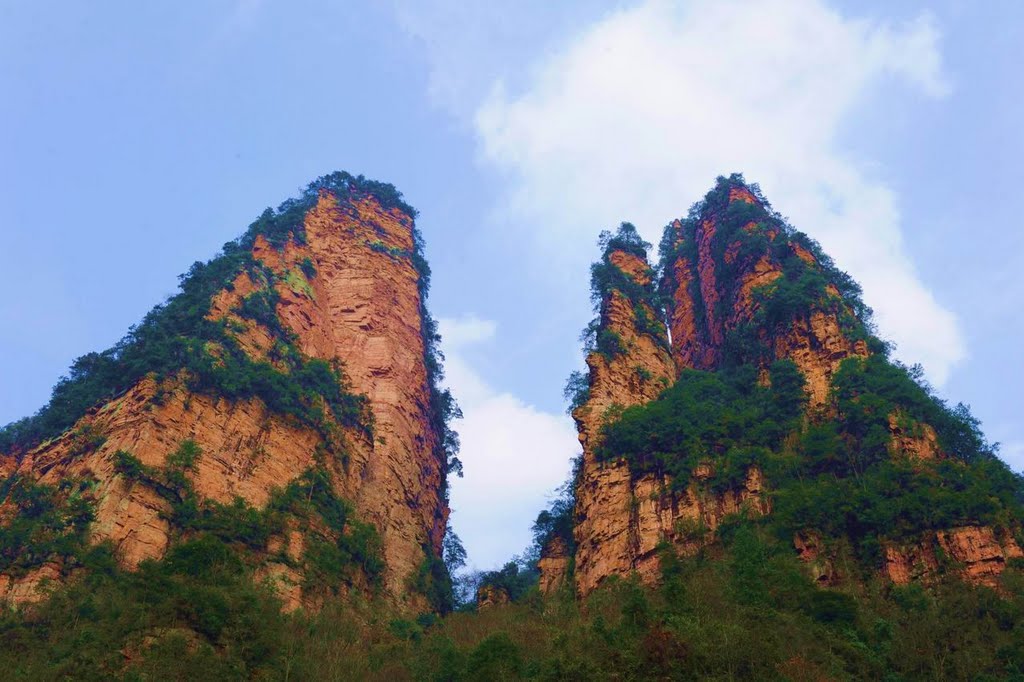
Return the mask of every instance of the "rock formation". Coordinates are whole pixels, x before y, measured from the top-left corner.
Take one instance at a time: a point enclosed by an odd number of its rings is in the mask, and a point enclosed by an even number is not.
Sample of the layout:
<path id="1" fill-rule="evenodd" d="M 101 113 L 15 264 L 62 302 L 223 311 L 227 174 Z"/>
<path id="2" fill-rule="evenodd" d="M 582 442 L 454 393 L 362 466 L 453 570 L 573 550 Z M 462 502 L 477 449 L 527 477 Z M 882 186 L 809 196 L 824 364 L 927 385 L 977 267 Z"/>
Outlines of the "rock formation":
<path id="1" fill-rule="evenodd" d="M 671 294 L 667 307 L 672 337 L 673 357 L 678 367 L 713 370 L 721 366 L 727 353 L 743 353 L 738 346 L 745 331 L 768 345 L 774 358 L 791 358 L 805 375 L 812 405 L 821 405 L 828 399 L 829 379 L 845 357 L 867 355 L 867 346 L 863 339 L 852 340 L 842 328 L 843 318 L 852 314 L 835 288 L 830 289 L 824 305 L 782 326 L 763 319 L 763 294 L 783 275 L 787 259 L 797 258 L 813 269 L 819 267 L 816 256 L 798 241 L 782 235 L 777 228 L 756 222 L 756 213 L 725 230 L 723 222 L 733 222 L 746 206 L 764 209 L 763 202 L 744 186 L 733 186 L 721 197 L 710 196 L 695 219 L 686 221 L 676 220 L 666 229 L 672 243 L 662 285 Z"/>
<path id="2" fill-rule="evenodd" d="M 132 569 L 145 559 L 159 559 L 182 530 L 174 527 L 166 497 L 144 480 L 130 480 L 118 466 L 118 453 L 129 453 L 145 471 L 158 471 L 182 442 L 193 441 L 202 451 L 187 475 L 199 504 L 243 502 L 257 510 L 266 507 L 274 494 L 316 466 L 327 471 L 334 494 L 351 503 L 358 518 L 376 528 L 384 567 L 382 585 L 387 598 L 408 608 L 425 608 L 424 598 L 409 587 L 421 566 L 440 554 L 448 516 L 445 486 L 447 462 L 432 381 L 433 325 L 424 312 L 425 277 L 411 209 L 395 198 L 394 188 L 335 173 L 310 186 L 303 200 L 287 202 L 278 212 L 298 215 L 287 234 L 264 235 L 258 221 L 250 231 L 251 238 L 224 252 L 230 256 L 243 247 L 248 267 L 237 269 L 223 289 L 210 297 L 206 321 L 223 327 L 252 363 L 268 363 L 286 379 L 316 359 L 339 368 L 352 402 L 363 396 L 361 424 L 343 423 L 325 407 L 320 427 L 268 405 L 261 395 L 238 399 L 197 384 L 187 368 L 160 376 L 149 374 L 120 394 L 93 407 L 67 431 L 19 453 L 12 476 L 56 487 L 80 481 L 96 510 L 89 531 L 89 542 L 112 542 L 120 564 Z M 263 574 L 278 578 L 289 607 L 310 602 L 301 595 L 303 533 L 296 530 L 273 536 L 265 549 Z M 34 598 L 39 576 L 62 577 L 49 563 L 25 573 L 0 577 L 0 594 L 16 602 Z M 227 369 L 229 350 L 209 341 L 203 348 L 215 368 Z M 258 295 L 271 302 L 270 314 L 262 318 L 246 311 Z M 9 498 L 4 504 L 10 514 L 16 513 Z M 281 563 L 282 548 L 292 560 Z"/>
<path id="3" fill-rule="evenodd" d="M 500 587 L 492 585 L 482 585 L 477 589 L 476 599 L 477 609 L 481 611 L 507 604 L 511 602 L 508 592 L 504 589 Z"/>
<path id="4" fill-rule="evenodd" d="M 597 335 L 617 340 L 619 348 L 614 354 L 594 350 L 587 358 L 590 375 L 588 400 L 572 413 L 579 427 L 583 458 L 577 496 L 577 521 L 576 584 L 581 591 L 588 592 L 604 577 L 633 571 L 636 540 L 633 481 L 627 465 L 622 462 L 598 463 L 594 450 L 600 438 L 600 430 L 611 411 L 653 400 L 674 379 L 674 369 L 664 333 L 638 327 L 637 312 L 641 310 L 652 320 L 657 321 L 656 314 L 645 301 L 629 297 L 622 287 L 609 289 L 602 297 Z M 647 293 L 653 291 L 653 273 L 642 252 L 630 252 L 612 246 L 604 256 L 604 267 Z M 545 583 L 555 583 L 554 577 L 544 576 Z"/>
<path id="5" fill-rule="evenodd" d="M 599 461 L 595 450 L 600 443 L 602 426 L 621 409 L 653 400 L 675 380 L 676 369 L 669 351 L 668 335 L 658 313 L 651 304 L 656 288 L 644 249 L 629 238 L 624 248 L 621 233 L 609 242 L 594 284 L 601 297 L 596 339 L 614 338 L 618 347 L 610 351 L 596 349 L 588 355 L 589 385 L 587 400 L 572 413 L 579 429 L 583 453 L 580 480 L 577 489 L 574 578 L 577 591 L 586 595 L 608 576 L 637 572 L 645 579 L 653 581 L 658 571 L 657 549 L 664 540 L 695 548 L 705 541 L 725 516 L 747 509 L 763 514 L 767 509 L 760 470 L 752 469 L 741 487 L 718 495 L 706 489 L 707 470 L 698 470 L 689 486 L 681 494 L 672 492 L 672 478 L 661 475 L 631 473 L 627 462 L 613 458 Z M 542 589 L 547 591 L 560 584 L 566 562 L 556 560 L 562 546 L 546 547 L 540 565 Z M 609 283 L 603 286 L 598 277 Z"/>
<path id="6" fill-rule="evenodd" d="M 660 308 L 644 247 L 628 223 L 614 238 L 604 237 L 605 253 L 593 271 L 593 292 L 600 305 L 587 362 L 590 375 L 573 411 L 584 452 L 576 492 L 574 561 L 563 560 L 564 546 L 543 547 L 540 569 L 543 590 L 559 586 L 566 566 L 573 566 L 576 591 L 585 596 L 609 576 L 636 573 L 647 583 L 658 581 L 660 547 L 688 554 L 715 540 L 715 529 L 728 514 L 771 515 L 772 482 L 755 463 L 727 489 L 711 485 L 720 463 L 711 455 L 695 466 L 682 487 L 651 464 L 638 467 L 621 453 L 601 451 L 602 435 L 627 407 L 648 404 L 690 370 L 719 373 L 752 366 L 761 387 L 770 390 L 772 363 L 792 362 L 805 384 L 801 423 L 787 443 L 778 445 L 792 456 L 799 448 L 795 437 L 812 425 L 835 424 L 836 438 L 829 447 L 852 454 L 827 453 L 814 456 L 854 459 L 852 474 L 869 465 L 857 460 L 882 439 L 881 458 L 891 460 L 897 471 L 935 477 L 937 464 L 947 458 L 939 432 L 921 414 L 943 419 L 954 441 L 973 429 L 889 362 L 885 345 L 873 336 L 857 285 L 836 267 L 812 240 L 790 227 L 764 200 L 758 189 L 737 176 L 722 179 L 688 217 L 667 225 L 661 247 L 660 290 L 664 302 Z M 935 527 L 901 532 L 910 542 L 885 542 L 878 563 L 882 574 L 899 584 L 936 575 L 945 560 L 965 580 L 992 585 L 1008 560 L 1019 556 L 1019 519 L 1006 527 L 969 524 Z M 831 542 L 815 526 L 797 526 L 792 547 L 817 583 L 832 586 L 842 579 L 830 550 Z M 903 394 L 875 395 L 866 382 L 873 371 L 902 386 Z M 977 432 L 966 436 L 981 459 L 992 455 Z M 845 421 L 855 412 L 861 415 L 849 430 Z M 847 383 L 839 390 L 835 383 L 845 370 Z M 916 417 L 900 401 L 914 402 Z M 971 467 L 969 458 L 955 466 Z"/>

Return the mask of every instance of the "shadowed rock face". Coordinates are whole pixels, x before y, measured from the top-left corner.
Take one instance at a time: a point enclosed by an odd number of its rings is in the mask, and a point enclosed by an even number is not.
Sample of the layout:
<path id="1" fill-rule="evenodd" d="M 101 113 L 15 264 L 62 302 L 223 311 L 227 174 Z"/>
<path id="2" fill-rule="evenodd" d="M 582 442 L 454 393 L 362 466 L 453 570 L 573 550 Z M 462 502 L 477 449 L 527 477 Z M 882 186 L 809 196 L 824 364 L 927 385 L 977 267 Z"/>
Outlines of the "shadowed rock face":
<path id="1" fill-rule="evenodd" d="M 511 602 L 508 592 L 502 588 L 491 585 L 481 585 L 477 591 L 476 599 L 477 609 L 481 611 L 507 604 Z"/>
<path id="2" fill-rule="evenodd" d="M 554 592 L 565 586 L 570 577 L 571 565 L 572 558 L 564 540 L 556 535 L 542 549 L 542 554 L 537 567 L 540 574 L 539 579 L 539 588 L 541 592 L 546 594 Z"/>
<path id="3" fill-rule="evenodd" d="M 336 195 L 324 189 L 304 217 L 305 241 L 290 239 L 279 250 L 259 236 L 252 247 L 253 258 L 274 273 L 271 280 L 278 295 L 275 314 L 304 356 L 339 363 L 352 393 L 365 396 L 372 423 L 372 436 L 364 429 L 336 425 L 327 433 L 271 411 L 260 399 L 230 400 L 210 394 L 189 392 L 184 376 L 157 381 L 147 377 L 115 399 L 90 411 L 68 432 L 25 453 L 18 462 L 0 457 L 0 476 L 12 473 L 54 485 L 65 479 L 90 481 L 88 494 L 96 505 L 90 540 L 113 542 L 120 562 L 128 568 L 163 555 L 177 531 L 166 520 L 168 502 L 142 481 L 129 481 L 115 470 L 114 453 L 121 449 L 134 455 L 143 465 L 159 468 L 183 440 L 194 440 L 203 450 L 189 476 L 198 498 L 229 504 L 238 496 L 256 508 L 264 508 L 273 493 L 318 463 L 328 469 L 336 495 L 353 503 L 357 517 L 376 526 L 381 537 L 385 592 L 393 602 L 417 609 L 426 607 L 422 596 L 408 593 L 408 581 L 425 559 L 427 547 L 439 556 L 448 513 L 444 490 L 444 468 L 432 419 L 419 272 L 414 264 L 413 218 L 398 208 L 385 208 L 372 194 L 340 201 Z M 238 304 L 261 285 L 244 270 L 230 286 L 212 298 L 208 320 L 225 319 L 243 351 L 253 359 L 274 362 L 274 337 L 264 325 L 239 316 Z M 282 550 L 301 554 L 301 532 L 271 539 L 262 575 L 282 578 L 282 595 L 290 608 L 305 602 L 297 586 L 303 577 L 273 558 Z M 39 571 L 56 580 L 62 573 L 48 564 L 28 575 L 0 577 L 0 595 L 19 602 L 35 598 Z M 75 436 L 85 428 L 104 439 L 98 447 L 81 448 Z M 312 264 L 316 275 L 302 274 Z"/>

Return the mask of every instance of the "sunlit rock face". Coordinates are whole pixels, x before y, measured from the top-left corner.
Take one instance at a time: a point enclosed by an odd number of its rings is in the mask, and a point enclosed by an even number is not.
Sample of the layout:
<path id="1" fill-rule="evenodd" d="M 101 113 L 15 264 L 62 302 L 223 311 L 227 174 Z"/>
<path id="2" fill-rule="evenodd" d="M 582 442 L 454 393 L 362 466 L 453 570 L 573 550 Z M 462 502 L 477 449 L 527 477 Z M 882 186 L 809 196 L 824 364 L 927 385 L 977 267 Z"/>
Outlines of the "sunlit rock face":
<path id="1" fill-rule="evenodd" d="M 777 230 L 768 228 L 762 236 L 769 248 L 746 251 L 740 233 L 724 234 L 720 226 L 730 206 L 737 203 L 760 205 L 760 201 L 745 187 L 730 188 L 725 202 L 706 204 L 696 221 L 676 221 L 669 227 L 677 256 L 667 264 L 663 286 L 672 292 L 667 311 L 670 322 L 673 356 L 678 367 L 713 370 L 722 365 L 729 334 L 755 321 L 761 304 L 754 293 L 783 276 L 783 258 L 791 253 L 815 268 L 816 257 L 798 243 L 783 239 Z M 806 378 L 812 405 L 823 405 L 827 400 L 831 377 L 845 357 L 867 355 L 867 345 L 861 340 L 851 340 L 842 328 L 840 318 L 846 312 L 836 293 L 835 305 L 815 310 L 782 329 L 763 327 L 754 330 L 757 337 L 771 348 L 775 358 L 789 358 L 795 362 Z M 758 224 L 752 221 L 739 229 L 747 235 L 758 229 Z M 785 246 L 771 248 L 777 241 Z"/>
<path id="2" fill-rule="evenodd" d="M 648 404 L 687 370 L 722 371 L 742 365 L 755 365 L 761 386 L 770 386 L 770 367 L 775 360 L 791 360 L 805 381 L 806 403 L 801 412 L 804 424 L 833 421 L 842 429 L 846 416 L 839 413 L 836 380 L 842 366 L 884 357 L 884 345 L 872 336 L 858 288 L 812 241 L 785 224 L 756 188 L 734 178 L 723 179 L 687 217 L 668 224 L 661 247 L 660 281 L 656 282 L 648 260 L 635 248 L 607 249 L 595 268 L 615 267 L 632 282 L 600 289 L 596 337 L 610 333 L 620 340 L 618 353 L 598 349 L 588 353 L 589 393 L 574 413 L 583 449 L 582 466 L 576 488 L 575 553 L 570 562 L 563 561 L 561 545 L 542 549 L 541 585 L 547 592 L 558 588 L 566 566 L 571 567 L 577 593 L 586 596 L 610 576 L 637 574 L 646 584 L 659 581 L 661 551 L 689 554 L 716 541 L 716 529 L 729 515 L 772 515 L 772 481 L 754 464 L 727 490 L 709 484 L 716 474 L 713 456 L 692 470 L 685 485 L 674 485 L 671 476 L 632 469 L 625 456 L 601 450 L 602 431 L 626 407 Z M 876 571 L 896 583 L 930 579 L 948 568 L 969 582 L 992 585 L 1010 559 L 1021 555 L 1014 534 L 1018 520 L 1005 527 L 962 524 L 943 529 L 933 527 L 906 544 L 883 543 Z M 885 415 L 889 456 L 924 476 L 950 456 L 943 451 L 936 428 L 898 407 Z M 843 539 L 827 538 L 810 526 L 795 533 L 792 548 L 814 581 L 827 587 L 854 576 L 842 574 L 836 550 Z M 656 291 L 661 295 L 665 325 L 637 324 Z"/>
<path id="3" fill-rule="evenodd" d="M 675 380 L 676 370 L 664 325 L 638 324 L 638 308 L 645 308 L 643 319 L 658 319 L 644 300 L 635 299 L 615 288 L 601 300 L 598 333 L 613 332 L 620 341 L 622 351 L 612 356 L 595 351 L 586 358 L 590 372 L 588 400 L 572 413 L 579 427 L 583 458 L 577 491 L 574 578 L 577 592 L 585 596 L 609 576 L 636 573 L 651 583 L 658 577 L 658 545 L 666 540 L 690 552 L 712 537 L 715 529 L 726 515 L 750 509 L 759 514 L 768 511 L 760 471 L 752 468 L 741 488 L 715 494 L 707 490 L 700 470 L 683 492 L 673 492 L 669 476 L 635 475 L 622 460 L 598 461 L 595 450 L 600 441 L 601 428 L 615 410 L 652 401 Z M 607 261 L 640 288 L 653 291 L 652 271 L 647 261 L 635 253 L 612 249 L 605 255 Z M 564 562 L 556 561 L 558 547 L 544 553 L 540 567 L 542 589 L 550 590 L 559 585 Z"/>
<path id="4" fill-rule="evenodd" d="M 337 423 L 325 409 L 326 424 L 318 429 L 272 409 L 260 398 L 228 399 L 212 391 L 192 391 L 187 373 L 159 378 L 146 377 L 113 399 L 90 410 L 69 431 L 17 455 L 0 456 L 0 479 L 14 476 L 55 486 L 80 481 L 96 512 L 89 530 L 90 542 L 111 542 L 118 561 L 127 568 L 162 557 L 181 532 L 169 520 L 167 499 L 144 481 L 130 480 L 114 466 L 118 450 L 132 454 L 144 467 L 160 468 L 183 441 L 193 441 L 202 451 L 187 475 L 199 501 L 231 504 L 237 497 L 257 509 L 264 509 L 274 494 L 314 466 L 326 470 L 335 495 L 351 504 L 355 516 L 377 528 L 384 567 L 381 581 L 385 597 L 406 609 L 427 608 L 424 598 L 409 585 L 429 554 L 439 555 L 449 513 L 445 493 L 445 458 L 440 449 L 430 390 L 422 282 L 412 216 L 400 207 L 389 207 L 370 191 L 343 196 L 322 188 L 301 215 L 302 237 L 290 236 L 274 245 L 257 235 L 250 253 L 258 268 L 241 271 L 210 299 L 206 321 L 222 324 L 249 358 L 283 368 L 281 337 L 305 358 L 324 360 L 341 370 L 349 393 L 366 398 L 361 426 Z M 330 535 L 330 529 L 290 525 L 293 529 L 269 538 L 258 574 L 277 582 L 287 608 L 315 605 L 303 592 L 302 553 L 306 536 Z M 37 599 L 42 577 L 59 582 L 70 572 L 48 563 L 26 574 L 0 576 L 0 596 L 17 603 Z M 255 320 L 241 312 L 247 297 L 271 288 L 276 294 L 271 320 Z M 0 514 L 18 513 L 9 499 Z M 90 443 L 81 443 L 81 433 L 90 433 Z M 204 349 L 216 359 L 217 347 Z"/>

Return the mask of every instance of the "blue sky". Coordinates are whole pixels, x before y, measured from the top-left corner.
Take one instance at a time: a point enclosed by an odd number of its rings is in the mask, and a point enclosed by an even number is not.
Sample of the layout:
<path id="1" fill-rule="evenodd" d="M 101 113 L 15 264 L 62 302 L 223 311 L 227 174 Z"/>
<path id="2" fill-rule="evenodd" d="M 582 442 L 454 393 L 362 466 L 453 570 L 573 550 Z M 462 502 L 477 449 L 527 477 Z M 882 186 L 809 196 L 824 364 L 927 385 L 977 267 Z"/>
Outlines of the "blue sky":
<path id="1" fill-rule="evenodd" d="M 175 291 L 176 276 L 238 234 L 268 205 L 275 205 L 317 176 L 338 168 L 394 183 L 418 209 L 434 274 L 430 305 L 446 336 L 450 383 L 467 413 L 461 431 L 467 475 L 452 486 L 453 521 L 477 567 L 489 568 L 527 545 L 531 520 L 566 474 L 578 444 L 560 399 L 564 377 L 581 363 L 576 335 L 590 317 L 587 275 L 598 231 L 631 219 L 655 243 L 663 225 L 702 196 L 718 174 L 742 170 L 796 226 L 816 238 L 863 286 L 885 337 L 895 339 L 906 362 L 921 362 L 942 395 L 970 404 L 1015 470 L 1024 469 L 1024 362 L 1021 355 L 1024 234 L 1016 206 L 1023 180 L 1024 6 L 1016 2 L 840 2 L 801 0 L 581 3 L 419 1 L 366 4 L 253 0 L 195 3 L 0 2 L 0 263 L 8 288 L 0 303 L 0 423 L 37 410 L 73 357 L 111 345 L 154 304 Z"/>

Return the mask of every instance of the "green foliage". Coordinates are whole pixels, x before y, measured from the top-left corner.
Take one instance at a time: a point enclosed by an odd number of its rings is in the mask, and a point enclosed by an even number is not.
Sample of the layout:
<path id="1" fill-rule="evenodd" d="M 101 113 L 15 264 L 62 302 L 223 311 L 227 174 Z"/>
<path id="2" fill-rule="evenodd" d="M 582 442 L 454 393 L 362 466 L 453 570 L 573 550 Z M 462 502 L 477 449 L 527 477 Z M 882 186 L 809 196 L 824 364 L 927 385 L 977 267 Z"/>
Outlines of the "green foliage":
<path id="1" fill-rule="evenodd" d="M 36 483 L 16 475 L 4 481 L 0 488 L 0 499 L 5 498 L 13 508 L 10 520 L 0 528 L 0 572 L 17 575 L 55 559 L 61 560 L 72 569 L 78 562 L 87 541 L 89 526 L 94 517 L 93 506 L 89 499 L 83 495 L 88 486 L 76 486 L 65 480 L 57 487 Z"/>
<path id="2" fill-rule="evenodd" d="M 930 530 L 973 524 L 1008 527 L 1024 516 L 1024 481 L 997 458 L 979 430 L 978 423 L 962 405 L 952 410 L 920 383 L 920 370 L 904 368 L 881 355 L 846 360 L 832 380 L 836 415 L 804 419 L 804 379 L 791 361 L 776 361 L 769 370 L 770 388 L 758 385 L 756 369 L 750 365 L 733 366 L 717 372 L 684 370 L 676 383 L 652 403 L 628 408 L 605 426 L 603 444 L 595 451 L 600 459 L 626 458 L 633 473 L 669 474 L 675 487 L 686 487 L 697 464 L 712 465 L 711 489 L 719 491 L 739 487 L 752 465 L 758 465 L 765 474 L 773 499 L 773 511 L 768 522 L 781 538 L 807 528 L 851 543 L 865 572 L 880 566 L 882 540 L 910 541 Z M 935 426 L 943 458 L 931 463 L 910 462 L 893 454 L 889 417 L 895 414 Z"/>
<path id="3" fill-rule="evenodd" d="M 438 679 L 464 681 L 499 679 L 561 680 L 690 679 L 1014 679 L 1024 673 L 1024 574 L 1012 567 L 1002 576 L 999 592 L 953 580 L 924 589 L 919 585 L 897 588 L 869 581 L 848 590 L 820 589 L 807 578 L 787 539 L 779 541 L 762 523 L 740 522 L 722 526 L 720 547 L 691 556 L 663 555 L 664 579 L 658 588 L 643 588 L 633 579 L 612 578 L 580 604 L 568 595 L 528 599 L 478 612 L 416 616 L 396 613 L 382 602 L 327 604 L 319 614 L 282 614 L 273 595 L 255 581 L 241 548 L 204 533 L 174 545 L 162 562 L 145 562 L 135 574 L 116 569 L 109 549 L 99 548 L 87 559 L 93 569 L 40 605 L 22 613 L 0 612 L 0 666 L 11 679 Z"/>
<path id="4" fill-rule="evenodd" d="M 621 337 L 617 332 L 607 329 L 601 329 L 597 335 L 594 350 L 603 355 L 609 360 L 626 352 L 627 349 Z"/>
<path id="5" fill-rule="evenodd" d="M 423 545 L 424 557 L 412 579 L 412 588 L 426 597 L 431 607 L 435 612 L 443 614 L 450 613 L 455 607 L 455 597 L 451 575 L 442 557 L 438 557 L 429 545 Z"/>
<path id="6" fill-rule="evenodd" d="M 523 668 L 523 664 L 518 648 L 507 633 L 499 632 L 485 638 L 470 654 L 467 669 L 469 679 L 487 680 L 514 679 L 520 676 Z"/>
<path id="7" fill-rule="evenodd" d="M 557 493 L 546 509 L 538 514 L 531 529 L 533 537 L 533 547 L 527 556 L 538 557 L 547 545 L 556 538 L 562 541 L 570 557 L 575 554 L 575 541 L 573 531 L 575 523 L 576 488 L 580 479 L 582 463 L 582 457 L 576 457 L 573 461 L 572 471 L 568 479 L 557 489 Z"/>
<path id="8" fill-rule="evenodd" d="M 530 591 L 535 589 L 539 575 L 534 565 L 523 565 L 520 561 L 513 560 L 507 562 L 501 569 L 485 572 L 480 576 L 479 587 L 488 586 L 506 593 L 513 602 L 518 601 Z"/>
<path id="9" fill-rule="evenodd" d="M 563 397 L 569 405 L 566 409 L 567 413 L 571 415 L 574 411 L 585 404 L 589 399 L 590 391 L 589 376 L 575 369 L 569 376 L 563 391 Z"/>
<path id="10" fill-rule="evenodd" d="M 771 388 L 758 385 L 756 369 L 748 365 L 716 373 L 684 369 L 676 382 L 654 402 L 625 409 L 619 418 L 605 425 L 602 443 L 595 451 L 600 460 L 625 458 L 634 472 L 652 472 L 671 475 L 674 485 L 685 487 L 694 468 L 702 462 L 714 463 L 719 486 L 728 487 L 736 475 L 745 475 L 745 465 L 769 459 L 771 452 L 779 449 L 784 438 L 798 426 L 805 400 L 803 377 L 791 361 L 777 361 L 771 365 Z"/>
<path id="11" fill-rule="evenodd" d="M 127 573 L 115 568 L 108 548 L 95 549 L 90 559 L 91 570 L 23 617 L 12 613 L 0 616 L 1 661 L 11 679 L 150 679 L 157 674 L 162 679 L 245 679 L 258 670 L 278 676 L 286 620 L 275 597 L 255 584 L 238 553 L 212 536 L 199 536 L 172 547 L 162 562 L 145 561 L 135 573 Z"/>
<path id="12" fill-rule="evenodd" d="M 379 240 L 368 241 L 368 246 L 374 251 L 380 253 L 384 253 L 394 258 L 399 259 L 408 258 L 411 254 L 406 250 L 396 247 L 392 247 Z"/>
<path id="13" fill-rule="evenodd" d="M 142 464 L 140 460 L 132 454 L 123 450 L 119 450 L 114 453 L 113 459 L 115 471 L 130 480 L 135 481 L 151 478 L 153 474 L 149 468 Z"/>
<path id="14" fill-rule="evenodd" d="M 307 530 L 317 528 L 308 541 L 303 559 L 306 588 L 337 591 L 342 585 L 351 584 L 359 571 L 373 586 L 378 587 L 384 569 L 379 536 L 374 526 L 354 518 L 351 506 L 335 494 L 329 474 L 322 468 L 308 469 L 282 489 L 275 491 L 265 509 L 256 509 L 238 496 L 229 504 L 199 499 L 188 476 L 203 452 L 195 442 L 186 439 L 167 459 L 164 468 L 147 467 L 131 454 L 121 451 L 115 452 L 115 469 L 130 480 L 143 482 L 167 500 L 171 509 L 168 520 L 179 535 L 186 537 L 198 534 L 215 538 L 222 543 L 247 550 L 265 550 L 271 535 L 285 533 L 289 518 L 301 520 Z M 318 531 L 325 527 L 329 532 L 325 536 Z"/>
<path id="15" fill-rule="evenodd" d="M 650 281 L 646 284 L 639 284 L 612 262 L 609 258 L 614 251 L 623 251 L 644 260 L 651 245 L 641 239 L 635 227 L 628 223 L 622 223 L 616 232 L 603 231 L 599 237 L 598 244 L 602 251 L 602 258 L 591 265 L 591 298 L 595 311 L 600 315 L 588 324 L 580 337 L 586 351 L 602 353 L 609 361 L 627 350 L 620 336 L 614 331 L 601 328 L 603 309 L 606 301 L 615 293 L 625 297 L 633 308 L 636 327 L 639 332 L 649 334 L 658 342 L 667 343 L 666 331 L 663 322 L 656 317 L 662 313 L 663 307 L 654 284 L 655 272 L 649 269 L 647 274 Z"/>

